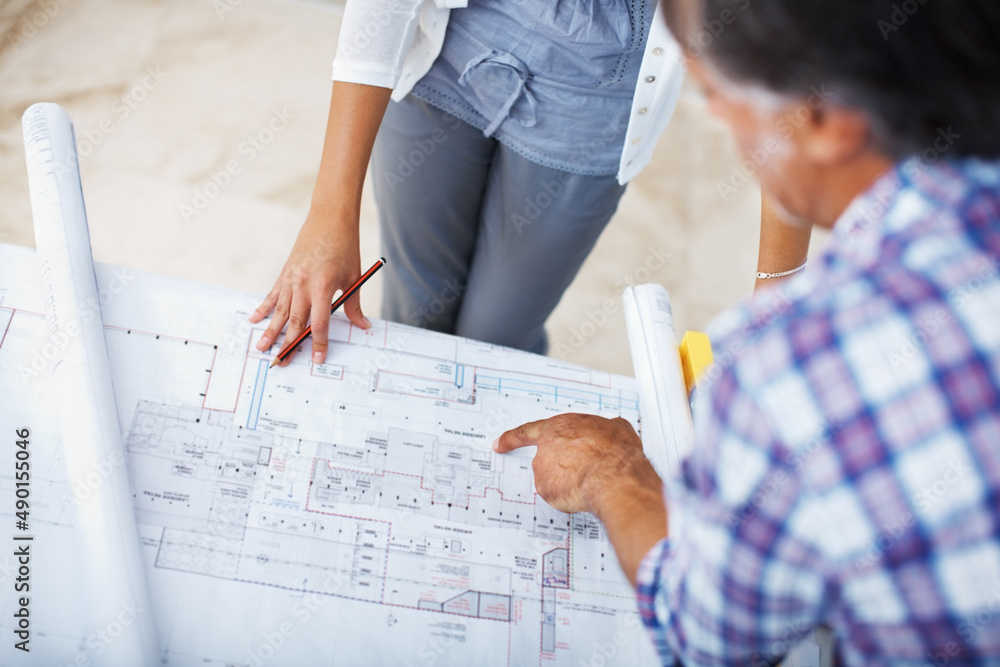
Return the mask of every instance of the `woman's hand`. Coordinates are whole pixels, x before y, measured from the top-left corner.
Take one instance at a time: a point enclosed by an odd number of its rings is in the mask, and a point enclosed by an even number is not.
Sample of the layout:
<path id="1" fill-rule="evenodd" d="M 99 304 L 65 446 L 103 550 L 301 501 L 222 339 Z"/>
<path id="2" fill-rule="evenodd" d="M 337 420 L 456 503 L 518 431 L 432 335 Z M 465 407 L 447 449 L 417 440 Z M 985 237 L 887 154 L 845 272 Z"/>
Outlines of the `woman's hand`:
<path id="1" fill-rule="evenodd" d="M 298 235 L 292 250 L 273 288 L 250 317 L 251 323 L 261 322 L 273 309 L 274 314 L 268 327 L 257 345 L 258 350 L 264 351 L 273 345 L 287 321 L 286 341 L 294 340 L 311 320 L 312 324 L 312 358 L 314 363 L 324 363 L 328 347 L 328 333 L 331 303 L 336 292 L 347 289 L 361 276 L 357 220 L 346 224 L 332 224 L 317 212 L 310 212 Z M 362 314 L 359 291 L 344 303 L 343 311 L 354 325 L 364 329 L 370 328 L 371 322 Z M 287 365 L 290 356 L 282 363 Z"/>
<path id="2" fill-rule="evenodd" d="M 336 81 L 332 88 L 330 109 L 319 173 L 312 197 L 312 206 L 280 275 L 271 291 L 249 319 L 253 323 L 259 322 L 273 310 L 275 315 L 257 346 L 261 352 L 273 345 L 287 321 L 286 341 L 293 340 L 312 321 L 313 362 L 322 364 L 327 353 L 330 309 L 335 291 L 348 289 L 361 275 L 359 249 L 359 211 L 364 178 L 375 138 L 391 94 L 391 89 Z M 360 290 L 344 303 L 344 312 L 353 324 L 362 328 L 371 326 L 360 310 Z"/>

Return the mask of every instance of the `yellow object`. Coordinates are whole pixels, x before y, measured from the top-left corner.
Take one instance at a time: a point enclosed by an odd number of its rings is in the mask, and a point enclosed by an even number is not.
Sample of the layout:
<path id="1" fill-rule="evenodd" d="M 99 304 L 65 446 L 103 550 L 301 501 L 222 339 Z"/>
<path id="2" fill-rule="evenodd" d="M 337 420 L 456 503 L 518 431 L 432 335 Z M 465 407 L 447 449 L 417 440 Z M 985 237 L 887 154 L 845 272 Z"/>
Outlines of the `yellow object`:
<path id="1" fill-rule="evenodd" d="M 679 348 L 686 389 L 689 395 L 701 375 L 713 362 L 713 356 L 710 339 L 705 333 L 694 331 L 686 331 Z"/>

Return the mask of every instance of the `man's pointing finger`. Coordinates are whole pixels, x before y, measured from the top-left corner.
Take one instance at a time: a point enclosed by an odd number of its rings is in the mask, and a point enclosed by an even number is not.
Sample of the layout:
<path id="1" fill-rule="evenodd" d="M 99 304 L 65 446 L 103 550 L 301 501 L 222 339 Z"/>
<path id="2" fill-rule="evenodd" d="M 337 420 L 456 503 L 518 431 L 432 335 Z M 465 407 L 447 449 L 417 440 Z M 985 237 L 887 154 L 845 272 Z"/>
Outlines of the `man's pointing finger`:
<path id="1" fill-rule="evenodd" d="M 524 447 L 537 445 L 537 440 L 541 433 L 544 422 L 544 420 L 524 424 L 516 428 L 503 433 L 493 444 L 493 449 L 499 453 L 506 453 Z"/>

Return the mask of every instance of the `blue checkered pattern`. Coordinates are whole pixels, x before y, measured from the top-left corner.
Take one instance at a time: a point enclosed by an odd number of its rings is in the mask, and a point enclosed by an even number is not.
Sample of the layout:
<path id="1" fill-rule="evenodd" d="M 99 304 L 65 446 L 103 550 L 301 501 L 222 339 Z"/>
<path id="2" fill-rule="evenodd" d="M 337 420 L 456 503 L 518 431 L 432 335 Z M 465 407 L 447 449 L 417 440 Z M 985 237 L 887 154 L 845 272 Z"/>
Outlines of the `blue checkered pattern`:
<path id="1" fill-rule="evenodd" d="M 696 451 L 685 464 L 681 479 L 667 487 L 671 534 L 645 557 L 638 578 L 639 607 L 665 665 L 772 665 L 819 623 L 834 629 L 842 662 L 858 666 L 1000 664 L 1000 205 L 1000 163 L 969 160 L 928 163 L 913 159 L 899 164 L 853 202 L 836 225 L 828 250 L 803 273 L 754 302 L 723 315 L 711 331 L 717 360 L 695 398 Z"/>

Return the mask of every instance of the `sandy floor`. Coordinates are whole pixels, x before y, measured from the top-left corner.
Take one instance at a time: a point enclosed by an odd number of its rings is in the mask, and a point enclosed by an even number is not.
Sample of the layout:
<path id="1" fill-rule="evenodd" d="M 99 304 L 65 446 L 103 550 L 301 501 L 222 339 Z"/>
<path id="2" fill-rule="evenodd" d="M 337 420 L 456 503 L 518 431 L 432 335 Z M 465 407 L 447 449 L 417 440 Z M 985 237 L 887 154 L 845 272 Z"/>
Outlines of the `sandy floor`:
<path id="1" fill-rule="evenodd" d="M 0 12 L 0 242 L 32 246 L 33 238 L 20 126 L 21 113 L 33 102 L 48 101 L 63 104 L 74 118 L 95 259 L 259 293 L 267 292 L 276 278 L 306 212 L 318 164 L 330 89 L 330 68 L 339 29 L 340 6 L 333 2 L 133 0 L 2 0 Z M 599 310 L 608 297 L 618 299 L 624 282 L 659 282 L 670 290 L 679 329 L 696 329 L 751 290 L 757 248 L 759 192 L 749 183 L 723 201 L 716 184 L 727 180 L 737 161 L 730 138 L 696 93 L 686 90 L 672 123 L 660 141 L 654 163 L 631 184 L 617 214 L 548 324 L 553 356 L 620 373 L 633 374 L 620 308 L 602 325 Z M 362 258 L 377 258 L 379 241 L 373 200 L 367 192 L 362 214 Z M 250 135 L 258 135 L 276 116 L 284 127 L 259 151 L 245 143 Z M 373 288 L 362 293 L 365 312 L 377 316 L 380 291 Z M 231 161 L 237 161 L 240 173 L 228 179 L 216 176 Z"/>

